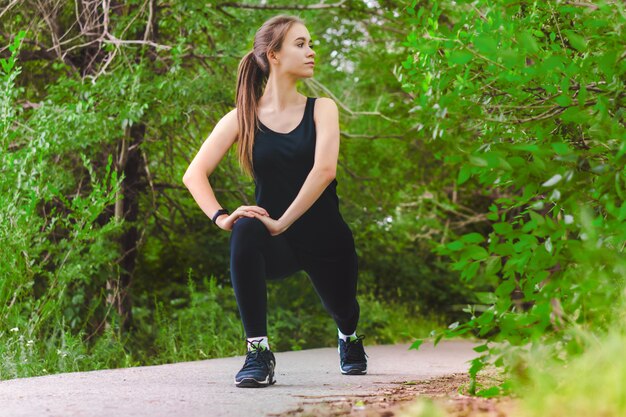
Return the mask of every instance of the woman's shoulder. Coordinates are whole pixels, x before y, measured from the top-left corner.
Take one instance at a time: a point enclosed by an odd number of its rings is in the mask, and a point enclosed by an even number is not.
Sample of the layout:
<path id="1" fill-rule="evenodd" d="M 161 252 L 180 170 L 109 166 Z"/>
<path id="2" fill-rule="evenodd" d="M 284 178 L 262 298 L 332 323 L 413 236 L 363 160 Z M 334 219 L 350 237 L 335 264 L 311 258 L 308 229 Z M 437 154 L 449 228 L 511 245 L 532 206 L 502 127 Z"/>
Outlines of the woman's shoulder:
<path id="1" fill-rule="evenodd" d="M 333 108 L 337 109 L 337 105 L 336 103 L 332 98 L 328 97 L 311 97 L 315 102 L 315 107 L 318 108 L 327 108 L 331 109 Z"/>
<path id="2" fill-rule="evenodd" d="M 317 123 L 317 115 L 321 113 L 325 115 L 330 114 L 338 114 L 338 108 L 335 102 L 332 98 L 326 97 L 314 97 L 315 101 L 314 103 L 313 110 L 314 119 Z"/>

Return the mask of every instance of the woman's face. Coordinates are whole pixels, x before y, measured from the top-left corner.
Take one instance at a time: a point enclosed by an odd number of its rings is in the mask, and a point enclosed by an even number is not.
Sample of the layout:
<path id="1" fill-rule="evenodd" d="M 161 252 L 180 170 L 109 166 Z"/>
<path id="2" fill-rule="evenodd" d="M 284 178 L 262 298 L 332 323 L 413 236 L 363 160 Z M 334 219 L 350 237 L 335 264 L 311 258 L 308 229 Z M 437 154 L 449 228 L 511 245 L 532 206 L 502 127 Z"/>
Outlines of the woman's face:
<path id="1" fill-rule="evenodd" d="M 271 71 L 276 71 L 276 75 L 291 75 L 298 78 L 311 78 L 314 74 L 314 66 L 310 63 L 315 60 L 315 53 L 311 47 L 312 43 L 308 30 L 303 24 L 295 23 L 287 32 L 280 51 L 269 54 L 270 60 Z"/>

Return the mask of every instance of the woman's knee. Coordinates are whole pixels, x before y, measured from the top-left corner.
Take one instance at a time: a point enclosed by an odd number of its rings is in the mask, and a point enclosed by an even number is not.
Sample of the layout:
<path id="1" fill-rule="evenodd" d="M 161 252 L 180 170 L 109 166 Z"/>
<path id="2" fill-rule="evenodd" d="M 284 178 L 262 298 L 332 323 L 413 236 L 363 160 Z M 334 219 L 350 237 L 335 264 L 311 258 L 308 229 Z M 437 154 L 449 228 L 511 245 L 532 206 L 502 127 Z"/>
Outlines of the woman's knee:
<path id="1" fill-rule="evenodd" d="M 266 227 L 262 221 L 256 218 L 248 217 L 240 217 L 233 225 L 230 237 L 232 243 L 234 244 L 247 242 L 248 243 L 255 243 L 258 241 L 262 241 L 270 235 Z"/>

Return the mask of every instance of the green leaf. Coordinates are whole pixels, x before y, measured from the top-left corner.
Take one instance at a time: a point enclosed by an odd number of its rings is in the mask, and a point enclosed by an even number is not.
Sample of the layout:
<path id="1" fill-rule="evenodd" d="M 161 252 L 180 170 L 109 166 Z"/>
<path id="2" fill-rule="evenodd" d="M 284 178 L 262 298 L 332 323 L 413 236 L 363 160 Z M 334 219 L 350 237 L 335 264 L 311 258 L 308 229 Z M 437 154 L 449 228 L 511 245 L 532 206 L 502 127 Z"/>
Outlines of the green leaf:
<path id="1" fill-rule="evenodd" d="M 556 143 L 551 143 L 552 148 L 554 149 L 557 154 L 561 155 L 565 155 L 569 153 L 570 152 L 569 148 L 566 143 L 560 142 L 554 142 Z"/>
<path id="2" fill-rule="evenodd" d="M 529 53 L 533 54 L 539 51 L 539 47 L 536 41 L 532 35 L 529 31 L 522 31 L 517 38 L 522 48 L 529 52 Z"/>
<path id="3" fill-rule="evenodd" d="M 531 32 L 536 36 L 542 38 L 540 37 L 545 37 L 545 34 L 540 30 L 536 29 L 532 29 Z"/>
<path id="4" fill-rule="evenodd" d="M 623 202 L 620 208 L 618 216 L 618 220 L 621 221 L 625 220 L 626 218 L 626 202 Z"/>
<path id="5" fill-rule="evenodd" d="M 494 54 L 498 49 L 498 45 L 495 39 L 484 33 L 480 33 L 473 41 L 474 45 L 480 52 L 488 54 Z"/>
<path id="6" fill-rule="evenodd" d="M 545 221 L 544 217 L 532 210 L 529 210 L 528 212 L 532 220 L 534 220 L 538 225 L 542 225 L 546 222 Z"/>
<path id="7" fill-rule="evenodd" d="M 480 243 L 484 241 L 485 241 L 485 237 L 481 234 L 476 232 L 471 232 L 473 233 L 466 234 L 460 237 L 463 242 L 470 243 Z"/>
<path id="8" fill-rule="evenodd" d="M 462 259 L 468 259 L 480 260 L 485 258 L 488 256 L 488 252 L 482 247 L 475 245 L 466 248 L 463 252 Z"/>
<path id="9" fill-rule="evenodd" d="M 471 365 L 469 369 L 469 374 L 474 377 L 475 377 L 480 370 L 485 366 L 484 362 L 482 360 L 483 357 L 479 357 L 471 360 Z"/>
<path id="10" fill-rule="evenodd" d="M 475 155 L 470 155 L 468 158 L 469 160 L 473 165 L 485 167 L 488 166 L 488 163 L 486 159 L 481 157 L 473 156 Z"/>
<path id="11" fill-rule="evenodd" d="M 562 69 L 563 65 L 563 58 L 560 57 L 556 55 L 552 55 L 543 61 L 542 68 L 543 71 L 548 72 L 553 72 L 558 69 Z M 547 90 L 549 86 L 546 85 Z"/>
<path id="12" fill-rule="evenodd" d="M 414 341 L 409 348 L 409 350 L 412 349 L 419 350 L 419 348 L 423 342 L 423 339 L 418 339 Z"/>
<path id="13" fill-rule="evenodd" d="M 509 295 L 516 287 L 516 283 L 511 279 L 510 279 L 503 281 L 496 289 L 494 293 L 500 297 L 504 297 Z"/>
<path id="14" fill-rule="evenodd" d="M 488 345 L 486 344 L 482 345 L 480 345 L 473 348 L 473 350 L 479 353 L 485 351 L 489 349 Z"/>
<path id="15" fill-rule="evenodd" d="M 500 393 L 500 388 L 496 386 L 485 389 L 478 391 L 476 395 L 481 397 L 488 398 L 494 397 L 499 395 Z"/>
<path id="16" fill-rule="evenodd" d="M 563 94 L 561 94 L 554 99 L 555 102 L 561 106 L 565 107 L 570 105 L 572 102 L 571 98 L 567 95 Z"/>
<path id="17" fill-rule="evenodd" d="M 483 326 L 490 323 L 494 320 L 495 316 L 493 312 L 494 311 L 486 310 L 476 319 L 476 321 L 479 325 Z"/>
<path id="18" fill-rule="evenodd" d="M 454 50 L 449 54 L 448 61 L 449 63 L 463 65 L 468 63 L 472 59 L 474 55 L 470 52 L 466 51 Z"/>
<path id="19" fill-rule="evenodd" d="M 498 220 L 499 217 L 497 213 L 488 213 L 486 216 L 487 219 L 494 221 Z"/>
<path id="20" fill-rule="evenodd" d="M 513 229 L 511 225 L 512 224 L 501 222 L 503 223 L 496 223 L 492 225 L 493 228 L 495 232 L 499 234 L 504 235 L 511 233 Z"/>
<path id="21" fill-rule="evenodd" d="M 617 68 L 616 63 L 618 55 L 618 51 L 614 49 L 608 51 L 596 58 L 598 65 L 600 69 L 605 75 L 609 80 L 613 77 Z"/>
<path id="22" fill-rule="evenodd" d="M 573 47 L 582 52 L 586 50 L 587 48 L 587 43 L 584 37 L 583 37 L 579 35 L 575 32 L 569 29 L 564 29 L 563 31 L 566 35 L 568 39 L 568 40 Z"/>
<path id="23" fill-rule="evenodd" d="M 540 150 L 539 146 L 536 144 L 527 144 L 523 143 L 521 144 L 514 144 L 509 148 L 513 149 L 527 151 L 532 152 L 536 152 Z"/>
<path id="24" fill-rule="evenodd" d="M 500 271 L 501 267 L 501 258 L 498 256 L 490 256 L 485 262 L 485 270 L 484 272 L 486 276 L 496 275 L 495 274 Z"/>
<path id="25" fill-rule="evenodd" d="M 470 266 L 464 269 L 461 274 L 461 278 L 468 280 L 474 278 L 480 266 L 480 263 L 476 262 L 472 263 Z"/>
<path id="26" fill-rule="evenodd" d="M 513 168 L 506 159 L 502 157 L 498 157 L 498 161 L 499 163 L 498 167 L 499 167 L 506 170 L 511 171 L 513 170 Z"/>
<path id="27" fill-rule="evenodd" d="M 455 240 L 457 241 L 453 241 L 447 244 L 446 247 L 452 251 L 456 251 L 460 250 L 465 247 L 465 246 L 464 242 L 460 240 Z"/>
<path id="28" fill-rule="evenodd" d="M 497 300 L 497 298 L 493 292 L 476 292 L 473 294 L 475 294 L 477 298 L 481 303 L 488 304 L 494 304 Z"/>
<path id="29" fill-rule="evenodd" d="M 468 180 L 470 178 L 471 174 L 471 167 L 467 165 L 463 165 L 459 171 L 457 179 L 457 183 L 458 185 L 462 184 Z"/>

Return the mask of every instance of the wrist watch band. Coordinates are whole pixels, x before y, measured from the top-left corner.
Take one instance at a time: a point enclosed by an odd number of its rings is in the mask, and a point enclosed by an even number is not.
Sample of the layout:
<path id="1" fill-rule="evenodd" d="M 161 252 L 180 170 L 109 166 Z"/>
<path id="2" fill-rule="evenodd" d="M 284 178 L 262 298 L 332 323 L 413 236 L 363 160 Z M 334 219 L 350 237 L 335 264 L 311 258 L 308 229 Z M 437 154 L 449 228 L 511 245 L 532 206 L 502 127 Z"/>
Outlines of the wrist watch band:
<path id="1" fill-rule="evenodd" d="M 223 208 L 218 210 L 217 210 L 215 214 L 213 215 L 212 220 L 213 223 L 216 224 L 216 218 L 223 214 L 229 214 L 227 210 Z"/>

